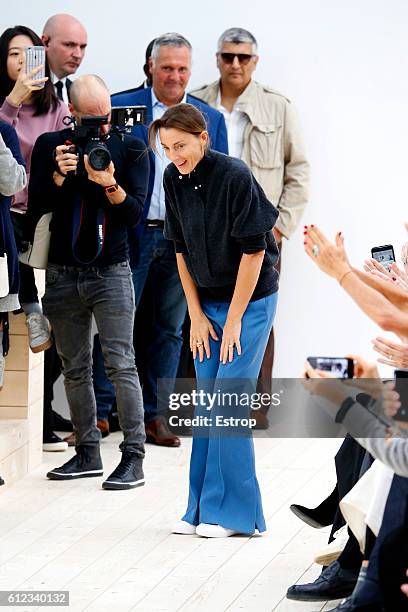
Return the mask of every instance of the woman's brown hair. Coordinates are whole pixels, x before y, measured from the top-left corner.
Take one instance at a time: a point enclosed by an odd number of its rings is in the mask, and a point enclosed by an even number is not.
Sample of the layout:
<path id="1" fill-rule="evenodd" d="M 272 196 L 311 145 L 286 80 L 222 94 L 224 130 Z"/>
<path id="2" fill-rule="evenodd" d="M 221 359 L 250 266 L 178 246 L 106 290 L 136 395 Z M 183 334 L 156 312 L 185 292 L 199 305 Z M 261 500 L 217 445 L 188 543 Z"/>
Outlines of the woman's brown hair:
<path id="1" fill-rule="evenodd" d="M 193 135 L 199 136 L 202 132 L 207 130 L 207 124 L 203 114 L 197 108 L 190 104 L 182 103 L 171 107 L 166 111 L 160 119 L 157 119 L 150 125 L 148 134 L 149 144 L 152 149 L 156 151 L 156 139 L 159 132 L 160 128 L 164 128 L 168 129 L 172 128 L 180 130 Z M 209 145 L 209 141 L 206 142 L 206 149 Z"/>

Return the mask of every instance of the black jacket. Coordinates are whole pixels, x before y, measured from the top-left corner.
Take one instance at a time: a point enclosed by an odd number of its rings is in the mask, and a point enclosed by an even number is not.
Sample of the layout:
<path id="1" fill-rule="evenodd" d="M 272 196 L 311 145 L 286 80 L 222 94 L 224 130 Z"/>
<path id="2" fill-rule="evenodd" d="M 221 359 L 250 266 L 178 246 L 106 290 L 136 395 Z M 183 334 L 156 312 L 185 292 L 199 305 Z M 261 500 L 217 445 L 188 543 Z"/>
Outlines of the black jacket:
<path id="1" fill-rule="evenodd" d="M 202 298 L 229 301 L 233 294 L 239 266 L 243 253 L 253 253 L 265 249 L 265 255 L 258 282 L 251 300 L 259 299 L 278 290 L 278 274 L 274 267 L 278 257 L 278 249 L 271 231 L 278 217 L 278 212 L 268 199 L 245 163 L 238 159 L 210 150 L 190 175 L 181 175 L 174 164 L 169 165 L 164 174 L 164 184 L 166 199 L 165 237 L 174 241 L 176 251 L 184 254 L 186 264 Z"/>

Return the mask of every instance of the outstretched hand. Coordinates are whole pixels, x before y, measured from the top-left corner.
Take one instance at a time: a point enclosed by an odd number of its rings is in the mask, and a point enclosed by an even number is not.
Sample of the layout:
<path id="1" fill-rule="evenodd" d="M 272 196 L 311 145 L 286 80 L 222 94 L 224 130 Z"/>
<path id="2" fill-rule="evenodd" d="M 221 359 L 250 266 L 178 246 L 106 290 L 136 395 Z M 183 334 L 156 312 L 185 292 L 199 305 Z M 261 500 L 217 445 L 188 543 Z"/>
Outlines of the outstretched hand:
<path id="1" fill-rule="evenodd" d="M 351 271 L 351 266 L 348 260 L 344 245 L 344 239 L 339 231 L 335 237 L 335 244 L 331 243 L 319 229 L 316 225 L 305 226 L 304 237 L 304 241 L 305 251 L 321 270 L 338 281 L 340 281 L 345 274 Z"/>

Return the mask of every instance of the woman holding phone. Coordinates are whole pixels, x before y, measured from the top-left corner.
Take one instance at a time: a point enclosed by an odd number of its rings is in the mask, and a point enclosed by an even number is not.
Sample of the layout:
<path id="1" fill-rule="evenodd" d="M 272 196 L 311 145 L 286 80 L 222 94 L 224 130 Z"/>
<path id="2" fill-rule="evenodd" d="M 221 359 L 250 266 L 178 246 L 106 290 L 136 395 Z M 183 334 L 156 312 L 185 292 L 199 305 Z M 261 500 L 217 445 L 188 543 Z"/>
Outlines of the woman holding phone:
<path id="1" fill-rule="evenodd" d="M 155 148 L 158 137 L 170 162 L 164 174 L 166 201 L 165 237 L 174 241 L 179 274 L 186 298 L 191 321 L 190 344 L 195 364 L 198 386 L 217 393 L 220 387 L 225 391 L 254 389 L 276 309 L 278 278 L 274 265 L 278 258 L 278 250 L 271 231 L 279 215 L 245 164 L 240 160 L 210 150 L 206 123 L 203 115 L 192 105 L 180 104 L 167 110 L 161 118 L 153 122 L 149 131 L 150 145 Z M 260 491 L 256 477 L 253 441 L 249 428 L 243 425 L 219 428 L 215 425 L 215 415 L 222 417 L 226 410 L 219 400 L 210 413 L 208 405 L 198 407 L 196 415 L 214 417 L 209 427 L 200 427 L 195 430 L 190 466 L 190 486 L 187 512 L 174 528 L 174 533 L 197 534 L 206 537 L 225 537 L 238 533 L 252 534 L 257 529 L 261 532 L 265 530 Z M 248 414 L 249 407 L 243 409 L 239 402 L 229 412 L 230 416 Z"/>
<path id="2" fill-rule="evenodd" d="M 15 26 L 4 31 L 0 38 L 0 119 L 14 127 L 16 131 L 29 178 L 32 149 L 38 136 L 46 132 L 56 131 L 65 128 L 64 117 L 70 115 L 68 108 L 55 94 L 47 62 L 26 73 L 25 67 L 26 59 L 26 48 L 34 46 L 44 46 L 37 33 L 24 26 Z M 30 347 L 33 352 L 43 351 L 52 344 L 49 324 L 39 304 L 33 269 L 20 263 L 20 288 L 19 299 L 27 318 Z M 18 248 L 20 248 L 24 227 L 24 215 L 27 210 L 27 187 L 14 196 L 11 207 L 13 224 Z M 45 78 L 36 79 L 36 75 L 45 68 Z"/>

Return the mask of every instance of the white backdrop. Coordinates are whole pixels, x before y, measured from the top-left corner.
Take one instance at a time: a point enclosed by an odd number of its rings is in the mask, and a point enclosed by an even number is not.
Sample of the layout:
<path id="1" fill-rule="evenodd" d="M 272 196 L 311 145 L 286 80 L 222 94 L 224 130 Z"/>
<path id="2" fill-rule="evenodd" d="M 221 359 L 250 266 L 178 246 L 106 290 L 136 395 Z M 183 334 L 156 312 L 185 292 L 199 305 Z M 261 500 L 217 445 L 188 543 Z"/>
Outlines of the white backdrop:
<path id="1" fill-rule="evenodd" d="M 173 2 L 161 0 L 146 2 L 95 0 L 79 1 L 43 0 L 35 3 L 11 3 L 1 22 L 3 27 L 19 24 L 28 25 L 40 34 L 47 17 L 58 12 L 68 12 L 80 19 L 89 32 L 89 46 L 79 74 L 95 72 L 105 79 L 112 91 L 133 87 L 142 82 L 145 47 L 152 38 L 166 31 L 178 31 L 190 40 L 194 49 L 191 88 L 217 78 L 214 54 L 218 36 L 226 27 L 239 26 L 249 29 L 258 38 L 260 58 L 255 78 L 282 92 L 293 100 L 300 114 L 312 168 L 312 186 L 310 202 L 303 222 L 318 224 L 332 237 L 336 230 L 343 230 L 351 261 L 359 266 L 374 245 L 393 243 L 398 256 L 406 235 L 402 222 L 408 219 L 406 208 L 407 196 L 408 91 L 407 48 L 408 6 L 405 0 L 331 0 L 288 0 L 284 3 L 271 0 L 249 0 L 190 2 Z M 285 377 L 298 376 L 306 354 L 340 355 L 351 351 L 373 358 L 369 340 L 379 332 L 357 309 L 335 282 L 319 273 L 303 253 L 303 223 L 292 239 L 284 244 L 282 281 L 276 327 L 278 340 L 275 375 Z"/>

